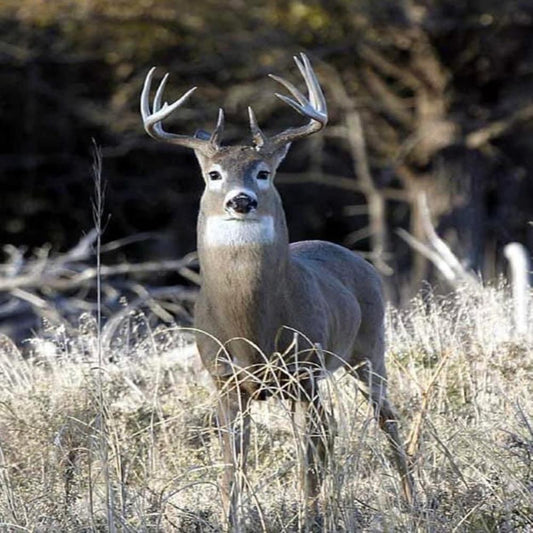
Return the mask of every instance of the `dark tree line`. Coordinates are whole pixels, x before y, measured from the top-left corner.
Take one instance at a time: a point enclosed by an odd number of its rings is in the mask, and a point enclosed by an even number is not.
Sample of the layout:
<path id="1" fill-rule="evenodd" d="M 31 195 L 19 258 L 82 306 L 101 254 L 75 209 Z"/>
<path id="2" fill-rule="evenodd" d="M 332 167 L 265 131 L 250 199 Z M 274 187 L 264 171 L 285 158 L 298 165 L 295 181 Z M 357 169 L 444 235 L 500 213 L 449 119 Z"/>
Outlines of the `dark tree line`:
<path id="1" fill-rule="evenodd" d="M 200 87 L 189 105 L 167 125 L 170 130 L 192 133 L 197 128 L 212 129 L 219 105 L 225 108 L 228 122 L 226 142 L 249 142 L 246 108 L 251 103 L 263 128 L 275 132 L 300 120 L 272 95 L 277 86 L 265 75 L 273 71 L 295 80 L 291 55 L 303 50 L 311 57 L 325 90 L 332 120 L 325 133 L 293 147 L 278 179 L 285 202 L 292 239 L 323 238 L 343 243 L 364 253 L 385 275 L 391 296 L 398 299 L 414 294 L 423 280 L 434 280 L 432 263 L 412 249 L 397 232 L 399 227 L 423 243 L 425 238 L 420 199 L 426 197 L 435 228 L 467 266 L 490 280 L 503 272 L 502 246 L 516 240 L 533 250 L 533 102 L 533 5 L 529 0 L 415 1 L 268 1 L 188 2 L 172 0 L 34 2 L 30 0 L 9 0 L 0 6 L 0 74 L 2 126 L 0 240 L 5 245 L 3 277 L 13 276 L 14 256 L 31 263 L 49 245 L 48 256 L 68 253 L 92 227 L 91 139 L 102 147 L 108 221 L 104 232 L 106 242 L 141 234 L 140 238 L 106 252 L 105 261 L 112 264 L 178 259 L 195 249 L 194 225 L 201 182 L 192 153 L 153 142 L 142 130 L 138 109 L 139 91 L 148 68 L 157 64 L 159 73 L 171 72 L 166 99 L 173 100 L 194 84 Z M 186 283 L 184 276 L 165 272 L 141 280 L 150 286 Z M 35 289 L 37 297 L 59 297 L 57 292 Z M 1 295 L 4 307 L 14 297 L 8 288 Z"/>

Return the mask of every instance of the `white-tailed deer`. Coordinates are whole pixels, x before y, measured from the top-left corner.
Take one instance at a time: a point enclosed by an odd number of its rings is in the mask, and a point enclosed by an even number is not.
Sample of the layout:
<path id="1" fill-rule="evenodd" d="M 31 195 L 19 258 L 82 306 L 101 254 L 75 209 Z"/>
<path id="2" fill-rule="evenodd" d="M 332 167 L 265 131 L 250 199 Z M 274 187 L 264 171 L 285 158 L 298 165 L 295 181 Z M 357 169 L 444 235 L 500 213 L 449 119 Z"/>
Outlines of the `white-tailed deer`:
<path id="1" fill-rule="evenodd" d="M 307 458 L 309 465 L 304 485 L 309 499 L 316 499 L 320 486 L 321 468 L 330 450 L 332 438 L 324 439 L 328 424 L 315 386 L 322 367 L 332 371 L 343 366 L 366 385 L 380 425 L 388 436 L 407 500 L 411 502 L 413 486 L 406 459 L 398 434 L 397 419 L 388 401 L 384 352 L 384 303 L 380 278 L 372 266 L 353 252 L 329 242 L 307 241 L 290 244 L 282 202 L 274 184 L 275 173 L 293 141 L 317 132 L 326 125 L 328 118 L 324 96 L 308 59 L 304 54 L 295 60 L 310 94 L 306 98 L 293 84 L 275 76 L 270 76 L 289 90 L 294 98 L 276 95 L 309 120 L 308 124 L 268 137 L 260 129 L 250 107 L 249 111 L 253 146 L 225 146 L 221 145 L 224 117 L 221 109 L 213 134 L 201 131 L 192 136 L 167 133 L 161 122 L 185 102 L 196 88 L 191 89 L 172 105 L 162 104 L 162 96 L 168 74 L 162 79 L 150 110 L 149 97 L 154 68 L 147 75 L 141 97 L 141 111 L 146 131 L 154 138 L 194 149 L 205 181 L 205 190 L 201 199 L 197 230 L 198 247 L 202 284 L 195 310 L 197 343 L 202 360 L 221 392 L 218 415 L 226 466 L 222 488 L 225 511 L 231 517 L 237 505 L 240 481 L 235 474 L 237 466 L 244 464 L 249 438 L 249 401 L 255 399 L 266 399 L 274 390 L 299 400 L 299 409 L 305 413 L 309 430 Z M 284 369 L 277 374 L 272 365 L 272 353 Z M 299 390 L 294 397 L 294 382 Z M 297 331 L 298 343 L 293 342 Z"/>

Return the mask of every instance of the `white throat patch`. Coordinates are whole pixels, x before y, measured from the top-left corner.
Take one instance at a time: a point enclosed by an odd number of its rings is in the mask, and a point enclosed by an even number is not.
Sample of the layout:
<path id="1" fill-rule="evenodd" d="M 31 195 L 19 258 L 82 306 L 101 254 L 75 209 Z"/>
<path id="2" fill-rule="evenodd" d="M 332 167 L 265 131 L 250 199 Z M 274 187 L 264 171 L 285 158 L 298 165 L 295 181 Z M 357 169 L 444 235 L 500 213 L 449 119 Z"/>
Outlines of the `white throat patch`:
<path id="1" fill-rule="evenodd" d="M 205 244 L 211 246 L 241 246 L 257 244 L 266 244 L 274 242 L 274 221 L 272 216 L 262 216 L 255 219 L 228 219 L 226 215 L 210 216 L 206 218 L 205 231 L 203 239 Z"/>

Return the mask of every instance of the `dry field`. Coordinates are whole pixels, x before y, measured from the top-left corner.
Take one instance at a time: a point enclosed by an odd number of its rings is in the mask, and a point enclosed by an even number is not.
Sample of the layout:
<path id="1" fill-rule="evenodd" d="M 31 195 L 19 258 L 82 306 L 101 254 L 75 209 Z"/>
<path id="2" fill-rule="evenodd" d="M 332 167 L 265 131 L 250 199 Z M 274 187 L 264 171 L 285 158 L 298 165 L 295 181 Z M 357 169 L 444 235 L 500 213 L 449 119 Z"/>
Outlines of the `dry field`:
<path id="1" fill-rule="evenodd" d="M 329 464 L 321 499 L 322 519 L 314 524 L 305 514 L 297 482 L 298 463 L 288 406 L 274 400 L 254 404 L 252 438 L 246 493 L 239 518 L 242 531 L 290 532 L 295 531 L 533 531 L 533 328 L 522 338 L 513 337 L 509 303 L 504 288 L 487 288 L 475 291 L 466 289 L 443 301 L 430 296 L 413 301 L 410 311 L 388 311 L 388 362 L 391 397 L 402 419 L 402 433 L 414 458 L 419 503 L 411 510 L 402 502 L 400 485 L 390 458 L 388 446 L 355 382 L 342 372 L 325 380 L 321 391 L 335 412 L 337 431 L 334 459 Z M 23 357 L 7 337 L 0 340 L 0 530 L 48 532 L 115 531 L 224 531 L 218 480 L 221 468 L 214 413 L 217 398 L 198 364 L 190 334 L 176 327 L 151 329 L 143 315 L 129 315 L 107 336 L 98 335 L 95 319 L 85 315 L 72 330 L 44 327 L 41 337 L 28 340 L 25 349 L 32 357 Z"/>

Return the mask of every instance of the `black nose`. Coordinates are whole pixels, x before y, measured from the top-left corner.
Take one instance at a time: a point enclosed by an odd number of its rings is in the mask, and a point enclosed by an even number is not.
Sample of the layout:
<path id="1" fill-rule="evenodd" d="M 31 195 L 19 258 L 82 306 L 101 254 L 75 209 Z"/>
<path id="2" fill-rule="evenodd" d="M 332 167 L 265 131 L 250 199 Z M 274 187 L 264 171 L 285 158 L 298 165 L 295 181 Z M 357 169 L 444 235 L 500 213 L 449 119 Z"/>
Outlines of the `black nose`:
<path id="1" fill-rule="evenodd" d="M 252 210 L 257 208 L 257 201 L 253 198 L 243 193 L 241 193 L 228 200 L 226 204 L 226 208 L 241 214 L 247 214 Z"/>

